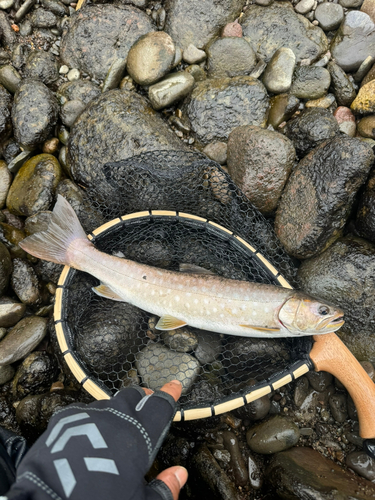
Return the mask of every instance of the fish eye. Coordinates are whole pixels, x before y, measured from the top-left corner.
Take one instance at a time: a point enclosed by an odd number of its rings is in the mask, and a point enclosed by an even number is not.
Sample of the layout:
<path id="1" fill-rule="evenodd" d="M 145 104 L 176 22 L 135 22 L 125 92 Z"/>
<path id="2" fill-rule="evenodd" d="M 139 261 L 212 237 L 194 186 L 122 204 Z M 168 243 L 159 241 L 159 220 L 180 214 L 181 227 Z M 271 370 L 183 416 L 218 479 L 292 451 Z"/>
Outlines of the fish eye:
<path id="1" fill-rule="evenodd" d="M 329 312 L 329 308 L 326 306 L 320 306 L 318 310 L 319 314 L 323 315 L 327 315 Z"/>

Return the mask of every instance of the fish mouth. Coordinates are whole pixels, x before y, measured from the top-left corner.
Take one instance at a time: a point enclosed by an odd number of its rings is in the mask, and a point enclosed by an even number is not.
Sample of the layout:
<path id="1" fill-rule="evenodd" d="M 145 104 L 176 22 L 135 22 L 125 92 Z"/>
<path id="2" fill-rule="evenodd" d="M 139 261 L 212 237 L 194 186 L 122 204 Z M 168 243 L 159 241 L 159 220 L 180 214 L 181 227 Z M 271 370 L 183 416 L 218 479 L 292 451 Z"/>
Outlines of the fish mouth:
<path id="1" fill-rule="evenodd" d="M 326 325 L 325 325 L 324 329 L 333 329 L 333 331 L 335 331 L 342 327 L 345 322 L 344 318 L 343 320 L 343 315 L 341 315 L 336 318 L 332 320 Z"/>

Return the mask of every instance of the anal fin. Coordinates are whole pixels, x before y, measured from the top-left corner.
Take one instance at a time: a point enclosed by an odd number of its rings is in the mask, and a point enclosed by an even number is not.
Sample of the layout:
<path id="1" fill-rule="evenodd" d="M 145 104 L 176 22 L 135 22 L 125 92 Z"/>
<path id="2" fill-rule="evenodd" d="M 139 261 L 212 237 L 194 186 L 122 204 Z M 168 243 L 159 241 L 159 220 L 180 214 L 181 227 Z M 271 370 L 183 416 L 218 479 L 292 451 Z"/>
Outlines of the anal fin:
<path id="1" fill-rule="evenodd" d="M 270 332 L 279 332 L 280 330 L 280 328 L 265 327 L 261 327 L 252 325 L 244 324 L 240 324 L 239 326 L 259 331 Z"/>
<path id="2" fill-rule="evenodd" d="M 170 315 L 163 315 L 159 320 L 155 327 L 156 329 L 160 330 L 164 330 L 164 331 L 176 329 L 185 326 L 187 323 L 184 321 L 174 317 Z"/>
<path id="3" fill-rule="evenodd" d="M 124 302 L 126 301 L 122 298 L 113 290 L 108 286 L 102 283 L 98 286 L 91 289 L 98 295 L 112 300 Z"/>

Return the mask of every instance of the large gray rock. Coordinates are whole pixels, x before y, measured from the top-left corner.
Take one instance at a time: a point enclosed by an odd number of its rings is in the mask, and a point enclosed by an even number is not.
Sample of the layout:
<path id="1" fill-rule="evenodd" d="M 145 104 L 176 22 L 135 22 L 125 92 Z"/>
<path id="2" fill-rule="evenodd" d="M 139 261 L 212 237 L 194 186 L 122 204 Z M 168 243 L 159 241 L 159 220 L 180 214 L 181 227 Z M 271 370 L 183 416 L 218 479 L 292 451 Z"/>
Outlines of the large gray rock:
<path id="1" fill-rule="evenodd" d="M 264 454 L 273 454 L 287 449 L 297 444 L 300 436 L 299 428 L 297 426 L 294 422 L 284 417 L 276 415 L 271 418 L 252 427 L 246 432 L 246 440 L 251 450 L 257 453 Z"/>
<path id="2" fill-rule="evenodd" d="M 249 6 L 241 20 L 244 35 L 249 40 L 258 56 L 268 62 L 276 51 L 283 46 L 292 49 L 296 57 L 297 63 L 304 59 L 308 59 L 314 61 L 320 57 L 328 48 L 328 41 L 323 31 L 319 28 L 313 25 L 304 17 L 295 13 L 291 3 L 278 1 L 266 7 L 253 4 Z"/>
<path id="3" fill-rule="evenodd" d="M 155 29 L 149 16 L 135 7 L 127 5 L 119 5 L 105 4 L 103 5 L 89 5 L 79 10 L 72 16 L 62 37 L 60 51 L 61 61 L 70 67 L 79 69 L 98 79 L 104 79 L 113 62 L 117 59 L 126 59 L 130 48 L 139 37 Z"/>
<path id="4" fill-rule="evenodd" d="M 76 181 L 95 188 L 98 192 L 103 191 L 107 192 L 108 185 L 102 167 L 108 162 L 125 159 L 143 152 L 157 150 L 177 150 L 186 149 L 186 147 L 169 128 L 159 115 L 149 105 L 145 98 L 133 92 L 122 90 L 113 90 L 92 101 L 79 117 L 72 128 L 68 145 L 67 161 L 73 176 Z"/>
<path id="5" fill-rule="evenodd" d="M 167 17 L 165 27 L 165 31 L 170 34 L 175 43 L 183 50 L 192 44 L 199 48 L 203 48 L 214 36 L 218 35 L 220 30 L 226 23 L 234 20 L 240 15 L 243 5 L 243 0 L 191 0 L 187 2 L 184 0 L 167 0 L 165 7 L 167 13 Z"/>
<path id="6" fill-rule="evenodd" d="M 269 101 L 266 89 L 257 79 L 249 76 L 239 76 L 232 78 L 216 78 L 198 82 L 184 105 L 185 110 L 190 120 L 192 129 L 198 140 L 204 144 L 215 141 L 226 141 L 231 131 L 236 127 L 242 125 L 255 125 L 264 127 L 266 123 Z"/>
<path id="7" fill-rule="evenodd" d="M 275 222 L 275 230 L 281 242 L 289 254 L 301 259 L 305 259 L 318 254 L 330 246 L 340 235 L 350 213 L 357 191 L 365 181 L 374 158 L 372 150 L 368 145 L 359 140 L 344 136 L 338 136 L 322 144 L 309 153 L 298 165 L 290 177 L 277 211 Z"/>
<path id="8" fill-rule="evenodd" d="M 244 38 L 236 37 L 227 37 L 223 38 L 220 38 L 211 44 L 207 50 L 208 60 L 208 77 L 231 77 L 249 74 L 256 64 L 256 56 L 251 46 Z"/>
<path id="9" fill-rule="evenodd" d="M 4 141 L 10 136 L 12 129 L 11 113 L 12 105 L 12 97 L 10 93 L 0 84 L 0 144 Z"/>
<path id="10" fill-rule="evenodd" d="M 362 195 L 360 201 L 357 213 L 357 217 L 355 225 L 357 233 L 361 236 L 375 243 L 375 171 L 372 171 L 367 183 L 365 190 Z"/>
<path id="11" fill-rule="evenodd" d="M 10 277 L 12 270 L 12 263 L 10 255 L 7 248 L 4 244 L 0 242 L 0 297 L 5 292 L 8 286 Z"/>

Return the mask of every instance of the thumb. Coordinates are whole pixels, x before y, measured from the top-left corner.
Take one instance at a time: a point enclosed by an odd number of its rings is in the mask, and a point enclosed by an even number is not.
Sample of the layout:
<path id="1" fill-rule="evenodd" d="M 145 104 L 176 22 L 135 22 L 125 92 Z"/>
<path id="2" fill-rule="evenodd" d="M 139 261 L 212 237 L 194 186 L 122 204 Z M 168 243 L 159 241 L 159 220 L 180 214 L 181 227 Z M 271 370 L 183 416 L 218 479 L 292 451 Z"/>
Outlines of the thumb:
<path id="1" fill-rule="evenodd" d="M 173 496 L 173 500 L 177 500 L 179 496 L 180 491 L 185 484 L 187 480 L 188 476 L 188 472 L 184 467 L 180 466 L 173 466 L 163 471 L 158 475 L 156 479 L 163 481 L 170 489 Z"/>

